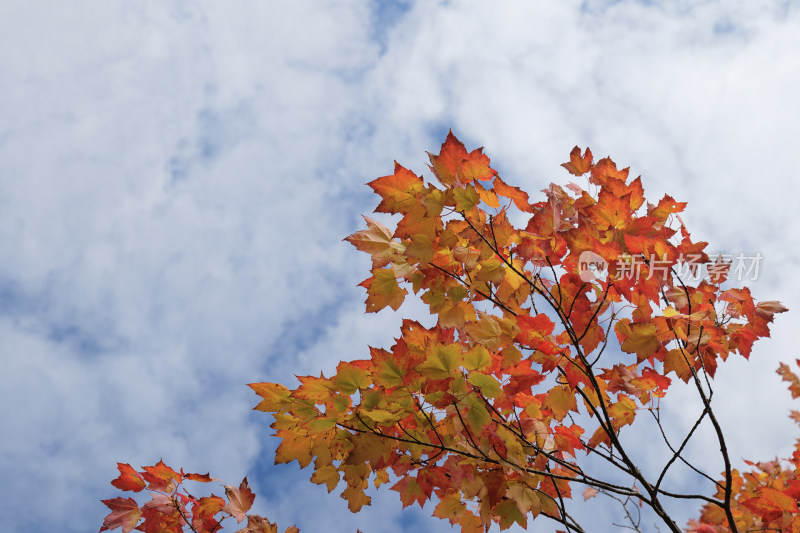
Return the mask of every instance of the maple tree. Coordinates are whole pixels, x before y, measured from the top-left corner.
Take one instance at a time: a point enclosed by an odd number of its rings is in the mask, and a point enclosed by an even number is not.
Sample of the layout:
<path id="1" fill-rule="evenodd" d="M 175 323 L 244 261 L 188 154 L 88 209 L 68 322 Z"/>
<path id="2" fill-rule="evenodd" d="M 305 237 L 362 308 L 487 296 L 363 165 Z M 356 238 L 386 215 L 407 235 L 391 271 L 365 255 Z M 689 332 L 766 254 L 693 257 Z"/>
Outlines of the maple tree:
<path id="1" fill-rule="evenodd" d="M 342 497 L 354 513 L 372 501 L 365 489 L 390 483 L 405 506 L 435 501 L 433 515 L 476 533 L 495 523 L 502 529 L 545 516 L 570 533 L 586 531 L 569 511 L 577 493 L 585 500 L 602 494 L 622 504 L 629 528 L 640 530 L 639 508 L 648 507 L 669 531 L 681 531 L 664 502 L 693 500 L 701 505 L 699 518 L 687 524 L 691 532 L 775 530 L 800 532 L 800 440 L 791 459 L 749 464 L 754 470 L 743 474 L 733 467 L 722 428 L 712 405 L 712 382 L 719 364 L 735 353 L 749 359 L 754 341 L 769 336 L 769 323 L 787 308 L 774 301 L 755 302 L 748 287 L 728 287 L 732 262 L 707 256 L 705 242 L 694 242 L 679 215 L 687 205 L 666 195 L 655 203 L 646 202 L 642 182 L 607 158 L 595 162 L 590 150 L 573 149 L 563 168 L 586 183 L 548 186 L 541 201 L 532 202 L 527 193 L 503 181 L 480 148 L 470 152 L 450 132 L 438 155 L 429 154 L 436 185 L 396 163 L 394 173 L 368 183 L 381 199 L 375 212 L 401 216 L 394 229 L 366 216 L 366 228 L 345 239 L 372 258 L 371 276 L 364 281 L 367 312 L 399 308 L 411 290 L 429 307 L 436 320 L 430 327 L 406 318 L 391 349 L 370 347 L 370 359 L 339 362 L 334 376 L 301 376 L 295 390 L 274 382 L 249 385 L 262 399 L 255 409 L 272 414 L 279 443 L 274 462 L 314 466 L 311 481 L 332 491 L 343 482 Z M 123 463 L 114 485 L 123 490 L 150 490 L 154 498 L 140 507 L 132 498 L 104 501 L 112 510 L 102 529 L 212 532 L 221 526 L 217 515 L 243 521 L 253 499 L 245 480 L 239 488 L 226 487 L 227 504 L 217 495 L 198 499 L 178 489 L 183 481 L 209 482 L 212 478 L 176 472 L 161 463 L 138 472 Z M 676 379 L 695 391 L 700 412 L 690 429 L 677 437 L 668 435 L 660 411 Z M 722 477 L 718 480 L 684 456 L 702 424 L 709 424 L 719 445 Z M 626 438 L 635 422 L 641 431 L 643 417 L 651 421 L 652 438 L 662 442 L 667 455 L 657 469 L 643 462 Z M 670 488 L 670 472 L 681 466 L 710 484 L 712 496 Z M 785 364 L 778 370 L 795 397 L 800 396 L 800 380 Z M 277 526 L 260 517 L 249 517 L 244 531 L 277 531 Z"/>

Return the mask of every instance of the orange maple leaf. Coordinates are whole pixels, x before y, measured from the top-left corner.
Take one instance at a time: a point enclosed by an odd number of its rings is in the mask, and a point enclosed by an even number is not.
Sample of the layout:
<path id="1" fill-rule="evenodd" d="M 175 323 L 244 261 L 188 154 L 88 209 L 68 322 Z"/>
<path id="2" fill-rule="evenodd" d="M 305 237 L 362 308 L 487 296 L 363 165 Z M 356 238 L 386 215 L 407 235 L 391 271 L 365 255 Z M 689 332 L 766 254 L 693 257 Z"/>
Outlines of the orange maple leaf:
<path id="1" fill-rule="evenodd" d="M 388 306 L 395 310 L 397 310 L 403 302 L 408 291 L 398 285 L 394 272 L 390 269 L 378 268 L 373 271 L 373 276 L 363 281 L 359 285 L 367 289 L 368 297 L 366 301 L 367 307 L 367 312 L 376 312 Z"/>
<path id="2" fill-rule="evenodd" d="M 490 166 L 490 160 L 482 151 L 482 147 L 468 153 L 463 143 L 456 138 L 451 130 L 442 146 L 439 155 L 428 154 L 431 161 L 431 168 L 439 182 L 448 187 L 455 185 L 460 187 L 475 180 L 480 180 L 484 181 L 492 179 L 497 173 Z"/>
<path id="3" fill-rule="evenodd" d="M 650 323 L 636 324 L 629 325 L 629 322 L 621 321 L 615 326 L 615 330 L 621 343 L 622 350 L 629 353 L 636 353 L 639 359 L 642 360 L 647 358 L 654 354 L 661 344 L 658 339 L 656 326 Z"/>
<path id="4" fill-rule="evenodd" d="M 423 180 L 395 161 L 395 169 L 393 174 L 378 178 L 368 183 L 375 192 L 381 196 L 382 200 L 375 210 L 376 212 L 395 213 L 405 213 L 416 205 L 415 198 L 424 188 Z"/>
<path id="5" fill-rule="evenodd" d="M 112 481 L 111 484 L 115 487 L 121 490 L 139 492 L 145 488 L 145 482 L 141 475 L 132 468 L 130 464 L 116 463 L 120 473 L 119 477 Z"/>
<path id="6" fill-rule="evenodd" d="M 581 151 L 579 147 L 575 145 L 570 154 L 570 161 L 561 165 L 571 173 L 576 176 L 580 176 L 586 173 L 591 169 L 592 163 L 592 153 L 588 147 L 586 149 L 583 156 L 581 156 Z"/>
<path id="7" fill-rule="evenodd" d="M 158 491 L 169 492 L 173 491 L 176 485 L 181 482 L 182 476 L 165 464 L 161 459 L 156 465 L 143 467 L 142 477 L 148 484 L 148 489 Z"/>
<path id="8" fill-rule="evenodd" d="M 494 186 L 494 192 L 499 196 L 511 199 L 518 209 L 524 212 L 533 212 L 532 208 L 529 202 L 528 194 L 517 187 L 507 185 L 503 180 L 498 177 L 496 177 L 493 184 Z"/>

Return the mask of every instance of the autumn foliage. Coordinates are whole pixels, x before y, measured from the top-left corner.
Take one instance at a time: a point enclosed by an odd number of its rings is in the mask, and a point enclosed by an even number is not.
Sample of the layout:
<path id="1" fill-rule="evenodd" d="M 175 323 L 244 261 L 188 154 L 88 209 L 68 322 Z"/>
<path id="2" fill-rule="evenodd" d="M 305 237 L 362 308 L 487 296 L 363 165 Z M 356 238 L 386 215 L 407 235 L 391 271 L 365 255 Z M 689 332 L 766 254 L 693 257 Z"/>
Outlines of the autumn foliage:
<path id="1" fill-rule="evenodd" d="M 367 312 L 399 308 L 411 292 L 427 304 L 434 319 L 429 326 L 406 318 L 391 348 L 369 348 L 370 359 L 342 361 L 333 376 L 302 376 L 295 390 L 274 382 L 249 385 L 262 398 L 256 409 L 273 415 L 275 435 L 281 440 L 274 462 L 312 466 L 311 482 L 337 489 L 353 513 L 370 504 L 367 487 L 389 484 L 404 505 L 433 503 L 433 515 L 475 533 L 495 523 L 503 529 L 548 517 L 563 531 L 586 531 L 569 511 L 583 500 L 603 494 L 626 511 L 630 529 L 642 528 L 631 507 L 648 507 L 668 530 L 681 531 L 664 502 L 693 500 L 702 510 L 686 528 L 697 533 L 732 531 L 800 531 L 800 443 L 791 460 L 754 463 L 746 474 L 733 468 L 724 435 L 712 406 L 712 380 L 719 365 L 735 354 L 749 359 L 755 340 L 769 336 L 769 323 L 786 308 L 776 301 L 755 301 L 747 287 L 732 286 L 732 263 L 706 255 L 707 243 L 694 241 L 679 215 L 687 205 L 668 196 L 648 203 L 640 177 L 633 180 L 608 157 L 595 162 L 591 151 L 575 148 L 563 167 L 579 182 L 547 186 L 540 201 L 502 180 L 481 149 L 470 151 L 450 133 L 437 156 L 429 153 L 435 184 L 396 163 L 393 173 L 368 183 L 381 198 L 375 212 L 400 216 L 394 229 L 366 216 L 366 228 L 345 239 L 372 258 L 371 274 L 364 282 Z M 222 516 L 243 522 L 253 500 L 245 479 L 238 489 L 225 487 L 227 502 L 217 495 L 197 498 L 182 490 L 184 481 L 207 482 L 212 478 L 176 472 L 161 463 L 138 472 L 123 463 L 114 485 L 122 490 L 149 491 L 154 498 L 140 507 L 131 497 L 104 501 L 112 510 L 102 529 L 211 532 L 219 529 Z M 676 380 L 695 390 L 698 410 L 697 422 L 683 435 L 669 435 L 660 418 Z M 719 465 L 692 465 L 683 454 L 702 424 L 711 426 L 721 451 Z M 627 431 L 651 431 L 667 452 L 659 469 L 646 468 L 627 442 Z M 686 493 L 670 486 L 670 470 L 687 468 L 708 484 L 708 494 Z M 250 516 L 243 532 L 278 531 L 266 518 Z M 796 398 L 800 393 L 800 379 L 784 364 L 779 371 Z"/>
<path id="2" fill-rule="evenodd" d="M 128 464 L 118 463 L 119 475 L 111 484 L 122 491 L 140 492 L 147 490 L 151 498 L 140 506 L 132 497 L 111 499 L 102 501 L 111 510 L 99 532 L 120 528 L 126 533 L 135 529 L 148 533 L 180 532 L 187 528 L 197 533 L 212 533 L 221 530 L 223 521 L 231 517 L 240 523 L 247 520 L 243 528 L 237 530 L 243 533 L 278 533 L 277 525 L 258 515 L 246 515 L 255 498 L 245 477 L 238 487 L 224 485 L 225 498 L 212 494 L 198 498 L 188 492 L 184 482 L 210 483 L 217 480 L 208 475 L 177 472 L 159 460 L 156 465 L 143 467 L 142 471 L 137 471 Z M 284 533 L 298 533 L 299 529 L 291 525 Z"/>

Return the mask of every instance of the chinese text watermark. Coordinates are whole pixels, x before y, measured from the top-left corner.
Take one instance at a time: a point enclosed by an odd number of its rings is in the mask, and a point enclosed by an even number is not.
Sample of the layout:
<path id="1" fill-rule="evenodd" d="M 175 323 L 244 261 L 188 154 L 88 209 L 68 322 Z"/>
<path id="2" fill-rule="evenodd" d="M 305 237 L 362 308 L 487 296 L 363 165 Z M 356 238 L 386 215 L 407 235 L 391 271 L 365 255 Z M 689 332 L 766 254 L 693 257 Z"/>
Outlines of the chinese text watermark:
<path id="1" fill-rule="evenodd" d="M 759 278 L 763 255 L 759 252 L 740 252 L 736 254 L 722 253 L 707 256 L 712 260 L 703 262 L 704 254 L 680 254 L 677 260 L 665 259 L 653 254 L 647 256 L 622 255 L 612 263 L 616 279 L 648 280 L 655 278 L 666 282 L 671 273 L 683 280 L 693 279 L 697 280 L 704 279 L 717 283 L 726 279 L 740 281 L 754 281 Z M 609 272 L 609 262 L 597 253 L 590 251 L 584 251 L 579 255 L 578 272 L 581 279 L 586 282 L 606 279 Z"/>

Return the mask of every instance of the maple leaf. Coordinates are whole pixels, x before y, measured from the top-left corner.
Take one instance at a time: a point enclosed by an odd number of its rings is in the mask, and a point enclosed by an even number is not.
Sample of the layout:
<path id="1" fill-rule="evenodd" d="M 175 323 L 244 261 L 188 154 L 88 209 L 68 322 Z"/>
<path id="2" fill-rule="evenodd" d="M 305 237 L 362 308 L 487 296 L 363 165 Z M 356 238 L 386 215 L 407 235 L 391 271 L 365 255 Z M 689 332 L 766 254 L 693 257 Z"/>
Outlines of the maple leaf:
<path id="1" fill-rule="evenodd" d="M 277 397 L 276 407 L 270 411 L 281 411 L 286 405 L 287 401 L 291 402 L 291 399 L 296 399 L 313 400 L 318 403 L 324 402 L 331 397 L 331 393 L 334 388 L 332 383 L 321 374 L 320 377 L 308 376 L 297 376 L 302 385 L 290 394 L 287 388 L 287 398 L 283 397 L 284 392 L 277 388 L 264 390 L 271 402 L 273 398 Z"/>
<path id="2" fill-rule="evenodd" d="M 482 346 L 478 346 L 463 355 L 463 363 L 462 363 L 465 368 L 469 370 L 481 370 L 483 369 L 492 363 L 492 358 L 487 349 Z"/>
<path id="3" fill-rule="evenodd" d="M 480 182 L 474 180 L 473 184 L 478 194 L 481 201 L 482 201 L 490 207 L 497 208 L 500 206 L 498 197 L 496 193 L 483 187 Z"/>
<path id="4" fill-rule="evenodd" d="M 480 197 L 474 187 L 469 185 L 464 188 L 457 189 L 452 193 L 455 200 L 455 209 L 459 212 L 467 212 L 473 210 L 480 201 Z"/>
<path id="5" fill-rule="evenodd" d="M 498 177 L 496 177 L 493 184 L 494 186 L 494 192 L 499 196 L 511 199 L 518 209 L 524 212 L 532 212 L 533 210 L 530 204 L 528 194 L 517 187 L 508 185 Z"/>
<path id="6" fill-rule="evenodd" d="M 431 168 L 439 182 L 448 187 L 454 185 L 460 186 L 476 180 L 488 181 L 497 173 L 489 167 L 490 161 L 488 157 L 482 153 L 483 148 L 479 148 L 468 153 L 464 145 L 450 131 L 441 148 L 439 155 L 428 154 L 431 161 Z"/>
<path id="7" fill-rule="evenodd" d="M 671 384 L 671 379 L 650 368 L 645 367 L 642 371 L 642 377 L 634 380 L 634 383 L 647 383 L 647 390 L 655 389 L 653 395 L 657 397 L 663 397 L 665 394 L 667 389 Z"/>
<path id="8" fill-rule="evenodd" d="M 540 313 L 533 317 L 522 315 L 516 317 L 520 333 L 516 336 L 515 340 L 521 344 L 534 348 L 538 348 L 546 343 L 545 338 L 552 333 L 555 325 L 544 313 Z"/>
<path id="9" fill-rule="evenodd" d="M 103 525 L 99 531 L 112 530 L 118 528 L 122 528 L 122 533 L 128 533 L 134 529 L 142 516 L 142 514 L 136 501 L 131 498 L 118 498 L 101 501 L 112 511 L 104 519 Z"/>
<path id="10" fill-rule="evenodd" d="M 267 519 L 258 515 L 249 515 L 247 518 L 247 523 L 245 527 L 238 530 L 236 533 L 278 533 L 278 529 L 277 524 L 274 524 Z"/>
<path id="11" fill-rule="evenodd" d="M 207 532 L 212 533 L 218 529 L 220 523 L 213 517 L 224 509 L 225 503 L 223 499 L 212 494 L 211 496 L 200 498 L 194 506 L 192 510 L 192 526 L 198 533 Z"/>
<path id="12" fill-rule="evenodd" d="M 411 237 L 411 242 L 407 246 L 405 250 L 406 256 L 417 258 L 422 263 L 427 263 L 431 261 L 435 253 L 433 240 L 427 234 L 416 234 Z"/>
<path id="13" fill-rule="evenodd" d="M 742 505 L 750 510 L 760 517 L 767 523 L 779 518 L 785 513 L 796 513 L 800 512 L 794 499 L 782 491 L 768 487 L 758 487 L 757 491 L 758 496 L 754 498 L 750 498 L 742 501 Z"/>
<path id="14" fill-rule="evenodd" d="M 214 481 L 218 481 L 217 479 L 210 476 L 210 474 L 204 474 L 188 473 L 183 475 L 184 479 L 197 482 L 206 483 Z"/>
<path id="15" fill-rule="evenodd" d="M 625 183 L 627 180 L 629 169 L 618 170 L 615 163 L 609 158 L 607 157 L 597 162 L 591 169 L 590 183 L 601 186 L 601 187 L 606 186 L 613 181 L 620 181 Z"/>
<path id="16" fill-rule="evenodd" d="M 777 301 L 765 301 L 757 303 L 755 311 L 765 316 L 771 321 L 773 314 L 787 312 L 789 308 L 787 308 Z"/>
<path id="17" fill-rule="evenodd" d="M 587 487 L 583 492 L 583 498 L 585 501 L 590 499 L 596 496 L 599 492 L 596 488 L 592 487 Z"/>
<path id="18" fill-rule="evenodd" d="M 237 530 L 237 533 L 278 533 L 278 528 L 277 524 L 274 524 L 267 519 L 258 515 L 247 515 L 247 523 L 244 528 Z M 290 526 L 286 528 L 285 533 L 299 533 L 300 529 L 295 526 Z"/>
<path id="19" fill-rule="evenodd" d="M 462 361 L 462 351 L 460 345 L 456 344 L 445 345 L 437 345 L 430 353 L 426 361 L 417 367 L 418 371 L 423 375 L 435 379 L 443 379 L 449 377 L 454 371 L 458 369 Z"/>
<path id="20" fill-rule="evenodd" d="M 583 156 L 581 156 L 581 151 L 579 147 L 575 145 L 570 154 L 570 161 L 561 165 L 571 173 L 576 176 L 580 176 L 586 173 L 591 169 L 592 163 L 592 154 L 588 146 L 586 149 Z"/>
<path id="21" fill-rule="evenodd" d="M 479 311 L 477 314 L 477 320 L 466 325 L 466 328 L 471 338 L 491 349 L 498 349 L 503 341 L 501 339 L 504 335 L 504 325 L 501 319 L 487 313 Z"/>
<path id="22" fill-rule="evenodd" d="M 115 487 L 121 490 L 139 492 L 145 488 L 145 482 L 141 475 L 132 468 L 130 464 L 117 463 L 117 466 L 120 472 L 120 476 L 110 483 Z"/>
<path id="23" fill-rule="evenodd" d="M 411 210 L 415 205 L 415 197 L 424 190 L 423 180 L 396 162 L 393 174 L 375 179 L 368 184 L 374 191 L 382 197 L 382 201 L 375 210 L 376 212 L 395 213 L 405 213 Z"/>
<path id="24" fill-rule="evenodd" d="M 625 319 L 616 324 L 615 330 L 621 343 L 622 350 L 628 353 L 636 353 L 639 361 L 647 358 L 654 354 L 660 345 L 655 325 L 649 323 L 629 325 L 629 321 Z"/>
<path id="25" fill-rule="evenodd" d="M 371 505 L 371 497 L 367 496 L 363 489 L 353 486 L 349 486 L 342 492 L 341 497 L 347 501 L 349 510 L 354 513 L 359 512 L 362 507 L 366 505 Z"/>
<path id="26" fill-rule="evenodd" d="M 687 204 L 684 202 L 677 202 L 670 195 L 665 195 L 656 206 L 648 206 L 648 216 L 657 217 L 657 218 L 666 219 L 670 214 L 675 213 L 682 212 L 685 208 Z"/>
<path id="27" fill-rule="evenodd" d="M 403 383 L 406 372 L 397 360 L 390 356 L 380 360 L 376 360 L 375 365 L 375 371 L 373 374 L 373 380 L 378 385 L 390 388 L 399 386 Z"/>
<path id="28" fill-rule="evenodd" d="M 226 497 L 229 501 L 222 510 L 228 513 L 236 519 L 240 524 L 246 517 L 246 513 L 252 505 L 256 495 L 250 490 L 246 475 L 237 489 L 229 485 L 224 485 Z"/>
<path id="29" fill-rule="evenodd" d="M 783 381 L 788 382 L 790 391 L 793 399 L 800 397 L 800 379 L 796 373 L 792 372 L 788 365 L 784 363 L 780 363 L 777 372 L 781 377 Z M 796 361 L 799 367 L 800 365 L 800 359 L 796 360 Z"/>
<path id="30" fill-rule="evenodd" d="M 144 521 L 137 529 L 146 533 L 182 533 L 185 522 L 175 508 L 158 508 L 143 506 L 142 511 Z"/>
<path id="31" fill-rule="evenodd" d="M 527 528 L 527 520 L 524 514 L 521 513 L 513 500 L 508 499 L 501 501 L 493 510 L 501 517 L 499 523 L 501 531 L 507 529 L 516 523 L 523 528 Z"/>
<path id="32" fill-rule="evenodd" d="M 376 312 L 388 306 L 395 310 L 397 310 L 403 302 L 408 291 L 398 285 L 394 272 L 390 269 L 380 268 L 373 270 L 373 276 L 363 281 L 360 285 L 367 289 L 368 295 L 366 302 L 367 312 Z"/>
<path id="33" fill-rule="evenodd" d="M 331 465 L 327 465 L 315 471 L 311 478 L 311 482 L 318 484 L 325 484 L 329 493 L 335 489 L 340 480 L 340 475 L 337 469 Z"/>
<path id="34" fill-rule="evenodd" d="M 494 258 L 490 258 L 478 263 L 478 270 L 475 276 L 475 279 L 481 281 L 487 281 L 498 284 L 504 280 L 505 276 L 505 269 L 504 264 L 501 260 Z"/>
<path id="35" fill-rule="evenodd" d="M 393 257 L 405 250 L 405 246 L 400 243 L 393 240 L 392 232 L 384 225 L 377 221 L 365 216 L 363 216 L 367 224 L 367 230 L 358 231 L 349 236 L 344 239 L 359 250 L 370 254 L 373 259 L 373 268 L 377 268 L 382 267 L 390 263 Z"/>
<path id="36" fill-rule="evenodd" d="M 609 433 L 607 432 L 605 428 L 601 426 L 596 429 L 586 446 L 590 449 L 596 448 L 602 444 L 603 445 L 610 446 L 611 442 Z"/>
<path id="37" fill-rule="evenodd" d="M 482 400 L 474 396 L 470 396 L 466 398 L 464 403 L 468 406 L 466 413 L 466 422 L 473 433 L 480 434 L 485 426 L 491 422 L 491 416 Z"/>
<path id="38" fill-rule="evenodd" d="M 551 409 L 555 419 L 560 421 L 564 419 L 568 412 L 577 409 L 577 404 L 575 395 L 568 387 L 558 386 L 553 388 L 546 394 L 545 406 Z"/>
<path id="39" fill-rule="evenodd" d="M 177 484 L 181 482 L 182 476 L 165 464 L 160 460 L 156 465 L 143 467 L 142 477 L 148 484 L 148 489 L 157 491 L 168 492 L 172 492 Z"/>
<path id="40" fill-rule="evenodd" d="M 623 230 L 629 226 L 632 222 L 631 217 L 632 213 L 629 196 L 618 196 L 605 187 L 600 191 L 597 203 L 592 206 L 588 209 L 589 214 L 597 229 L 602 230 Z"/>
<path id="41" fill-rule="evenodd" d="M 568 427 L 564 426 L 556 426 L 554 429 L 554 434 L 553 436 L 555 444 L 558 449 L 575 457 L 575 449 L 584 450 L 585 448 L 581 440 L 581 436 L 584 432 L 583 428 L 577 425 L 573 425 Z"/>
<path id="42" fill-rule="evenodd" d="M 623 396 L 608 408 L 609 414 L 615 423 L 615 428 L 631 424 L 636 416 L 636 405 L 634 401 L 627 397 Z"/>
<path id="43" fill-rule="evenodd" d="M 362 388 L 366 387 L 370 383 L 368 372 L 355 361 L 353 362 L 341 362 L 337 367 L 337 374 L 333 377 L 331 381 L 339 390 L 345 394 L 351 394 Z"/>
<path id="44" fill-rule="evenodd" d="M 282 431 L 284 432 L 279 431 L 277 435 L 283 439 L 276 450 L 275 459 L 275 464 L 287 463 L 296 459 L 302 468 L 306 466 L 312 461 L 312 450 L 315 442 L 305 437 L 307 435 L 302 435 L 289 430 Z M 276 424 L 279 419 L 276 416 Z M 297 425 L 293 423 L 292 427 Z"/>
<path id="45" fill-rule="evenodd" d="M 404 508 L 409 506 L 416 502 L 422 508 L 427 500 L 427 499 L 416 479 L 410 476 L 404 476 L 389 489 L 396 491 L 400 494 L 401 500 Z"/>
<path id="46" fill-rule="evenodd" d="M 461 495 L 459 490 L 450 490 L 444 495 L 439 495 L 439 502 L 434 510 L 433 515 L 437 517 L 449 520 L 451 524 L 455 525 L 463 514 L 467 512 L 466 506 L 461 500 Z"/>
<path id="47" fill-rule="evenodd" d="M 286 403 L 289 397 L 289 389 L 280 384 L 266 383 L 252 383 L 247 386 L 252 388 L 256 393 L 264 399 L 253 409 L 266 412 L 276 412 L 282 410 Z"/>
<path id="48" fill-rule="evenodd" d="M 469 375 L 468 382 L 477 387 L 483 395 L 489 398 L 493 398 L 501 396 L 502 393 L 499 382 L 492 376 L 476 372 L 474 372 Z"/>

